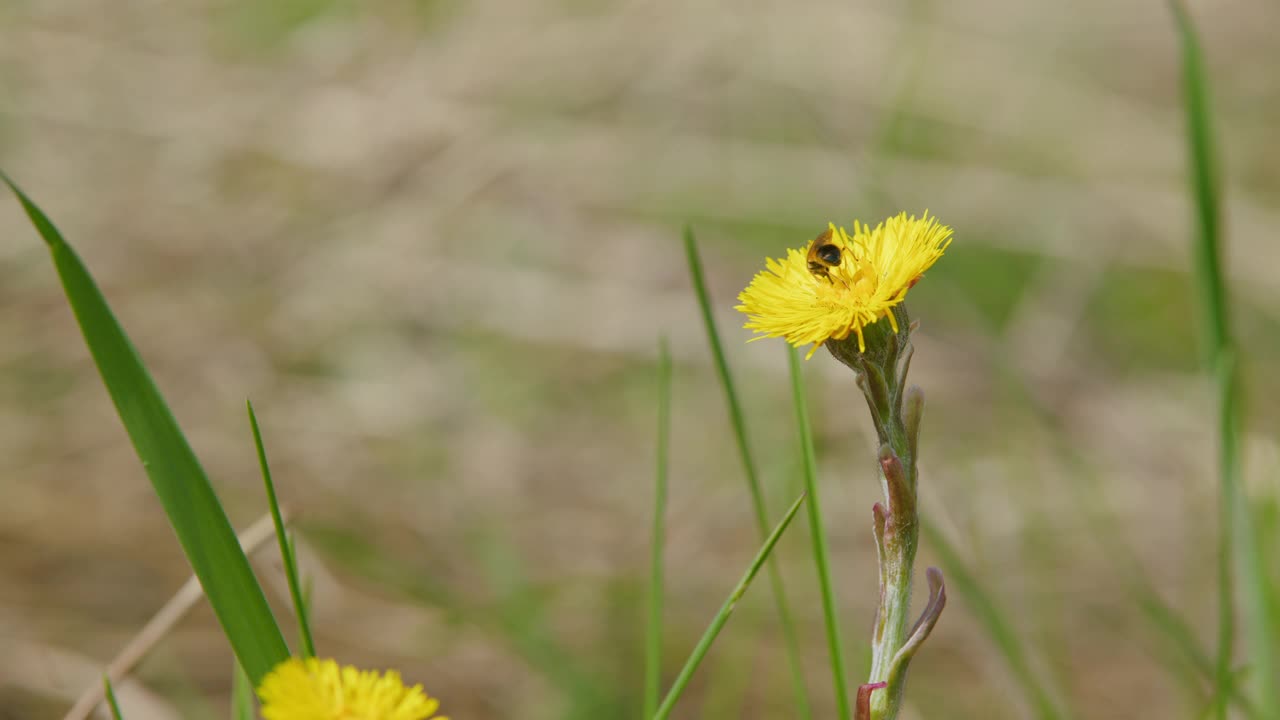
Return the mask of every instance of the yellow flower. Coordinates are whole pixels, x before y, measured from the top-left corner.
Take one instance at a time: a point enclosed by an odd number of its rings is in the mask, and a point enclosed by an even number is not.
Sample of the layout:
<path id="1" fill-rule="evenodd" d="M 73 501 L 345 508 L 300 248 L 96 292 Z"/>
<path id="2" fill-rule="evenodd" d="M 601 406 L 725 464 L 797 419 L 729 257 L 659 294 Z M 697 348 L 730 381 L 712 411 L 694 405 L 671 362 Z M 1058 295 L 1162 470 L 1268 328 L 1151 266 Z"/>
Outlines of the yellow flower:
<path id="1" fill-rule="evenodd" d="M 809 248 L 789 249 L 786 259 L 767 259 L 767 269 L 758 273 L 739 297 L 742 304 L 735 308 L 749 316 L 744 328 L 755 331 L 759 337 L 782 337 L 797 347 L 813 342 L 807 358 L 829 339 L 843 340 L 856 333 L 860 352 L 866 350 L 863 329 L 887 316 L 895 332 L 899 330 L 891 308 L 901 303 L 910 289 L 951 243 L 952 230 L 925 214 L 920 220 L 903 212 L 872 229 L 855 221 L 852 235 L 831 223 L 821 242 L 838 247 L 838 262 L 811 263 Z M 835 254 L 830 252 L 824 260 L 835 260 Z"/>
<path id="2" fill-rule="evenodd" d="M 333 660 L 291 658 L 276 666 L 263 680 L 258 690 L 265 720 L 434 720 L 448 720 L 433 716 L 440 702 L 428 696 L 419 684 L 407 689 L 396 671 L 389 671 L 384 674 L 360 670 L 352 666 L 341 667 Z"/>

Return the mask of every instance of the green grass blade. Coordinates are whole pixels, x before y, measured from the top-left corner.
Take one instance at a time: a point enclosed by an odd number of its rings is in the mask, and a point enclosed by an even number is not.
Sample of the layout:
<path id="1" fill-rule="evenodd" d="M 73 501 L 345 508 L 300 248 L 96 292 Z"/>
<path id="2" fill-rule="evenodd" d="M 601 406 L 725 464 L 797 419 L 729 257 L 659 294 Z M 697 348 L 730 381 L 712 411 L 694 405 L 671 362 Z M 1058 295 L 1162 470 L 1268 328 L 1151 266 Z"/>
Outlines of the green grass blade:
<path id="1" fill-rule="evenodd" d="M 1200 312 L 1203 319 L 1209 364 L 1218 388 L 1218 409 L 1220 513 L 1218 654 L 1215 665 L 1217 685 L 1212 709 L 1216 718 L 1226 719 L 1232 681 L 1231 661 L 1235 631 L 1233 567 L 1239 575 L 1248 627 L 1249 679 L 1255 689 L 1261 718 L 1280 718 L 1280 689 L 1276 654 L 1277 638 L 1275 619 L 1270 611 L 1275 601 L 1266 571 L 1267 558 L 1254 533 L 1252 516 L 1240 480 L 1240 438 L 1238 402 L 1238 367 L 1228 319 L 1228 300 L 1221 258 L 1220 195 L 1205 62 L 1193 23 L 1182 1 L 1171 2 L 1182 52 L 1183 88 L 1191 170 L 1190 179 L 1198 230 L 1194 250 Z"/>
<path id="2" fill-rule="evenodd" d="M 1197 238 L 1194 246 L 1197 277 L 1200 292 L 1199 301 L 1208 342 L 1206 348 L 1210 361 L 1214 363 L 1230 343 L 1227 302 L 1220 257 L 1220 219 L 1217 173 L 1203 59 L 1193 24 L 1182 3 L 1175 0 L 1171 4 L 1177 24 L 1182 51 L 1183 86 L 1191 168 L 1191 183 L 1197 223 Z"/>
<path id="3" fill-rule="evenodd" d="M 1193 622 L 1165 601 L 1157 591 L 1114 513 L 1096 507 L 1096 500 L 1104 490 L 1097 469 L 1091 466 L 1086 456 L 1069 439 L 1069 434 L 1060 416 L 1033 393 L 1020 376 L 1010 375 L 1023 400 L 1050 432 L 1056 455 L 1077 481 L 1069 484 L 1076 504 L 1075 512 L 1088 523 L 1088 532 L 1114 567 L 1116 585 L 1125 587 L 1130 600 L 1142 613 L 1156 636 L 1171 652 L 1153 651 L 1153 656 L 1171 672 L 1171 681 L 1205 701 L 1209 694 L 1201 692 L 1200 683 L 1211 689 L 1216 681 L 1214 659 L 1202 646 Z M 1246 718 L 1257 718 L 1256 710 L 1238 687 L 1232 686 L 1231 699 Z M 1259 537 L 1263 547 L 1270 543 Z"/>
<path id="4" fill-rule="evenodd" d="M 1234 531 L 1235 560 L 1241 585 L 1247 628 L 1249 666 L 1246 681 L 1257 701 L 1258 716 L 1270 720 L 1280 720 L 1280 680 L 1276 654 L 1280 636 L 1277 631 L 1277 618 L 1273 611 L 1276 601 L 1276 594 L 1269 575 L 1270 560 L 1255 530 L 1255 518 L 1240 479 L 1239 441 L 1238 376 L 1233 353 L 1227 353 L 1219 363 L 1220 443 L 1222 449 L 1221 472 L 1224 478 L 1230 476 L 1228 501 L 1233 504 L 1232 523 L 1227 532 Z M 1232 684 L 1225 685 L 1227 700 L 1235 696 Z"/>
<path id="5" fill-rule="evenodd" d="M 726 402 L 740 458 L 750 493 L 757 528 L 761 538 L 766 537 L 770 526 L 767 508 L 750 447 L 743 412 L 718 332 L 693 231 L 686 225 L 683 235 L 686 256 L 693 285 L 705 327 L 717 374 L 725 394 Z M 767 571 L 785 645 L 796 699 L 796 720 L 811 720 L 812 714 L 806 687 L 799 643 L 782 576 L 775 561 L 771 559 L 768 563 Z"/>
<path id="6" fill-rule="evenodd" d="M 258 459 L 265 486 L 270 511 L 279 545 L 288 585 L 297 620 L 302 651 L 302 657 L 315 657 L 315 650 L 306 607 L 297 570 L 296 556 L 293 547 L 286 532 L 264 446 L 258 421 L 251 402 L 246 401 L 246 405 Z"/>
<path id="7" fill-rule="evenodd" d="M 1149 587 L 1135 588 L 1130 591 L 1148 621 L 1171 645 L 1181 656 L 1195 674 L 1192 679 L 1197 683 L 1203 681 L 1210 686 L 1216 682 L 1214 659 L 1201 647 L 1193 629 L 1187 621 L 1159 597 L 1157 593 Z M 1250 700 L 1243 693 L 1240 687 L 1233 683 L 1228 689 L 1231 701 L 1235 704 L 1243 717 L 1252 719 L 1258 717 L 1257 711 Z"/>
<path id="8" fill-rule="evenodd" d="M 1095 513 L 1081 510 L 1081 516 L 1092 517 L 1090 524 L 1092 532 L 1118 567 L 1119 581 L 1154 631 L 1176 655 L 1158 658 L 1172 670 L 1175 660 L 1191 670 L 1191 677 L 1179 677 L 1179 681 L 1189 688 L 1203 683 L 1212 688 L 1217 682 L 1215 659 L 1203 648 L 1191 622 L 1163 599 L 1155 588 L 1141 563 L 1112 519 L 1094 517 Z M 1246 718 L 1257 718 L 1257 711 L 1241 689 L 1233 684 L 1227 689 L 1231 700 Z M 1078 472 L 1076 477 L 1088 473 Z"/>
<path id="9" fill-rule="evenodd" d="M 1091 507 L 1103 491 L 1096 472 L 1087 466 L 1082 455 L 1064 439 L 1063 430 L 1055 419 L 1046 415 L 1046 420 L 1055 432 L 1057 449 L 1077 481 L 1069 484 L 1075 496 L 1077 515 L 1088 522 L 1089 535 L 1094 538 L 1115 570 L 1117 583 L 1124 587 L 1129 598 L 1140 611 L 1154 632 L 1174 654 L 1158 653 L 1155 657 L 1175 675 L 1174 681 L 1193 692 L 1197 692 L 1199 683 L 1204 682 L 1211 687 L 1216 681 L 1214 660 L 1202 646 L 1191 622 L 1163 599 L 1155 588 L 1140 560 L 1119 526 L 1119 520 L 1108 512 Z M 1237 688 L 1233 688 L 1232 697 L 1247 718 L 1257 717 L 1254 710 Z M 1190 674 L 1182 671 L 1189 668 Z"/>
<path id="10" fill-rule="evenodd" d="M 1194 249 L 1200 313 L 1207 340 L 1206 347 L 1209 365 L 1216 370 L 1222 354 L 1228 350 L 1229 342 L 1225 296 L 1220 267 L 1219 244 L 1219 217 L 1216 175 L 1211 146 L 1212 141 L 1201 55 L 1190 19 L 1181 3 L 1173 2 L 1171 6 L 1176 18 L 1183 55 L 1183 85 L 1188 132 L 1192 191 L 1196 208 L 1197 234 Z M 1218 630 L 1213 717 L 1225 720 L 1232 679 L 1231 668 L 1235 633 L 1233 571 L 1234 472 L 1230 470 L 1232 452 L 1224 446 L 1219 449 L 1220 497 L 1219 501 Z M 1219 403 L 1219 424 L 1226 425 L 1222 413 L 1225 407 Z"/>
<path id="11" fill-rule="evenodd" d="M 623 703 L 624 694 L 614 686 L 614 676 L 600 671 L 600 662 L 570 652 L 547 615 L 548 592 L 518 576 L 527 564 L 511 547 L 485 551 L 485 546 L 493 542 L 481 532 L 459 547 L 468 566 L 485 575 L 486 585 L 472 594 L 459 594 L 463 588 L 444 582 L 420 556 L 399 557 L 373 541 L 370 533 L 333 526 L 311 524 L 307 529 L 309 543 L 344 571 L 389 590 L 406 601 L 437 609 L 453 625 L 477 632 L 517 658 L 565 702 L 557 717 L 563 720 L 622 716 L 639 704 L 633 691 Z M 357 516 L 349 520 L 354 527 L 367 527 L 377 522 L 376 516 Z M 493 561 L 476 555 L 510 555 Z"/>
<path id="12" fill-rule="evenodd" d="M 817 463 L 800 362 L 795 347 L 787 346 L 795 411 L 803 460 L 805 487 L 809 500 L 807 511 L 811 533 L 813 554 L 820 584 L 825 625 L 839 718 L 845 719 L 853 717 L 849 699 L 842 641 L 840 634 L 836 601 L 829 568 L 829 553 L 817 487 Z"/>
<path id="13" fill-rule="evenodd" d="M 663 560 L 668 478 L 672 363 L 668 343 L 665 337 L 660 340 L 657 375 L 658 421 L 656 448 L 656 470 L 654 511 L 651 541 L 651 573 L 648 603 L 648 618 L 646 639 L 644 702 L 644 718 L 651 718 L 657 710 L 660 694 L 664 580 Z"/>
<path id="14" fill-rule="evenodd" d="M 65 241 L 49 219 L 6 175 L 0 175 L 17 196 L 31 220 L 47 244 L 66 293 L 90 351 L 127 432 L 187 556 L 234 651 L 255 682 L 288 656 L 288 649 L 241 547 L 204 471 L 137 352 L 112 313 L 99 288 L 72 248 Z"/>
<path id="15" fill-rule="evenodd" d="M 797 513 L 806 496 L 802 494 L 791 506 L 778 524 L 768 536 L 749 567 L 722 606 L 697 644 L 677 677 L 663 702 L 654 715 L 652 720 L 664 720 L 668 717 L 721 630 L 727 622 L 738 602 L 745 593 L 751 582 Z"/>
<path id="16" fill-rule="evenodd" d="M 1035 717 L 1041 720 L 1062 720 L 1067 717 L 1032 671 L 1030 662 L 1015 631 L 993 601 L 987 594 L 946 537 L 930 523 L 921 518 L 921 529 L 938 556 L 947 579 L 948 591 L 962 598 L 1003 656 L 1010 670 L 1032 707 Z"/>
<path id="17" fill-rule="evenodd" d="M 780 694 L 781 685 L 790 681 L 771 674 L 761 683 L 752 670 L 758 665 L 762 653 L 771 653 L 771 645 L 762 643 L 761 633 L 762 623 L 766 616 L 758 607 L 759 603 L 754 603 L 738 612 L 733 635 L 719 639 L 719 650 L 714 662 L 707 670 L 707 679 L 701 705 L 695 716 L 703 720 L 738 720 L 751 715 L 747 708 L 750 702 L 754 707 L 762 693 L 769 698 Z"/>
<path id="18" fill-rule="evenodd" d="M 113 720 L 124 720 L 118 704 L 110 678 L 104 674 L 103 678 L 104 690 L 104 695 Z"/>
<path id="19" fill-rule="evenodd" d="M 236 662 L 234 668 L 232 690 L 231 716 L 233 720 L 255 720 L 255 713 L 256 709 L 253 686 L 243 668 Z"/>

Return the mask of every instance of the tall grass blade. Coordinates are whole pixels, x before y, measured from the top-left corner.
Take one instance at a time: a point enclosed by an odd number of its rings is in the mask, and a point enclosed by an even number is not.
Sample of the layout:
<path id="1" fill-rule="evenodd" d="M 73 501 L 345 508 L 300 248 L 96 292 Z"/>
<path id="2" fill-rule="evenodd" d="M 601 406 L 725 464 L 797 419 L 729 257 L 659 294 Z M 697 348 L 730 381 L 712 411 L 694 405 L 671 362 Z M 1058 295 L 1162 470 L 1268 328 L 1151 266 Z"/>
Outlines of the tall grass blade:
<path id="1" fill-rule="evenodd" d="M 553 623 L 548 620 L 546 593 L 520 577 L 507 577 L 499 587 L 491 571 L 482 596 L 461 593 L 458 587 L 444 583 L 420 557 L 413 562 L 389 553 L 364 533 L 337 527 L 312 524 L 307 530 L 310 544 L 350 574 L 389 589 L 407 601 L 438 609 L 456 625 L 473 629 L 495 639 L 566 701 L 560 719 L 618 717 L 637 704 L 633 692 L 624 706 L 621 693 L 613 686 L 613 676 L 599 671 L 599 664 L 574 654 L 562 645 L 563 638 L 552 630 Z M 463 548 L 469 566 L 484 569 L 487 563 L 475 554 L 485 538 L 477 536 Z M 377 518 L 357 516 L 351 520 L 358 527 L 375 523 Z M 514 564 L 516 573 L 526 564 L 520 557 L 498 562 Z"/>
<path id="2" fill-rule="evenodd" d="M 619 718 L 635 709 L 634 695 L 624 704 L 613 675 L 604 672 L 599 659 L 579 657 L 565 645 L 563 635 L 557 632 L 551 619 L 555 593 L 544 584 L 530 579 L 526 574 L 529 564 L 525 557 L 525 548 L 512 540 L 502 528 L 473 536 L 472 546 L 477 552 L 475 557 L 488 585 L 486 592 L 492 600 L 488 607 L 478 608 L 486 621 L 495 623 L 495 629 L 529 665 L 541 669 L 549 680 L 562 688 L 564 702 L 556 717 L 566 720 L 597 720 L 601 718 Z M 466 616 L 458 615 L 454 618 L 460 620 Z"/>
<path id="3" fill-rule="evenodd" d="M 109 677 L 104 674 L 103 678 L 104 692 L 104 696 L 113 720 L 123 720 L 123 718 L 118 702 L 114 693 L 113 685 Z"/>
<path id="4" fill-rule="evenodd" d="M 665 517 L 667 498 L 669 449 L 672 362 L 666 337 L 660 341 L 657 376 L 658 422 L 656 449 L 656 470 L 654 510 L 651 543 L 651 573 L 648 603 L 648 618 L 646 640 L 644 703 L 644 718 L 651 718 L 657 710 L 660 692 L 664 581 L 663 558 L 665 539 Z"/>
<path id="5" fill-rule="evenodd" d="M 1194 249 L 1199 304 L 1204 324 L 1209 367 L 1218 389 L 1218 408 L 1220 515 L 1218 653 L 1215 665 L 1217 684 L 1213 707 L 1215 718 L 1226 719 L 1232 681 L 1231 662 L 1235 632 L 1233 568 L 1238 572 L 1248 626 L 1250 669 L 1248 676 L 1256 694 L 1261 718 L 1280 718 L 1280 683 L 1276 655 L 1278 642 L 1276 620 L 1270 611 L 1273 593 L 1266 570 L 1267 560 L 1253 529 L 1253 520 L 1240 479 L 1240 437 L 1238 401 L 1238 365 L 1228 319 L 1228 301 L 1221 257 L 1220 194 L 1205 63 L 1194 25 L 1182 1 L 1173 0 L 1170 5 L 1176 22 L 1182 53 L 1183 87 L 1187 128 L 1191 187 L 1198 227 Z"/>
<path id="6" fill-rule="evenodd" d="M 245 401 L 260 468 L 263 478 L 270 511 L 279 546 L 290 594 L 298 624 L 299 634 L 304 658 L 316 656 L 307 610 L 302 591 L 297 569 L 296 556 L 293 546 L 286 531 L 264 446 L 258 421 L 251 402 Z"/>
<path id="7" fill-rule="evenodd" d="M 740 720 L 751 713 L 745 708 L 763 693 L 770 697 L 779 696 L 781 686 L 790 682 L 789 678 L 782 678 L 770 672 L 762 684 L 752 671 L 758 664 L 761 653 L 772 653 L 771 645 L 761 643 L 762 621 L 772 618 L 771 607 L 769 614 L 762 612 L 763 608 L 749 607 L 737 615 L 733 634 L 719 641 L 721 650 L 714 665 L 707 670 L 707 679 L 701 705 L 695 715 L 702 720 Z"/>
<path id="8" fill-rule="evenodd" d="M 683 236 L 689 270 L 705 327 L 717 374 L 725 394 L 726 402 L 740 458 L 751 497 L 753 510 L 759 534 L 763 538 L 767 536 L 770 525 L 767 508 L 751 450 L 742 409 L 719 335 L 692 227 L 685 226 Z M 799 643 L 788 601 L 782 576 L 775 561 L 770 559 L 767 570 L 785 644 L 796 700 L 796 720 L 811 720 L 812 714 L 806 687 Z"/>
<path id="9" fill-rule="evenodd" d="M 1096 499 L 1104 492 L 1097 468 L 1092 467 L 1083 453 L 1067 439 L 1069 434 L 1060 415 L 1034 393 L 1022 378 L 1015 387 L 1021 391 L 1022 398 L 1050 432 L 1054 449 L 1077 482 L 1071 483 L 1077 515 L 1088 522 L 1089 534 L 1097 543 L 1113 566 L 1117 582 L 1125 587 L 1131 601 L 1142 613 L 1154 632 L 1172 653 L 1153 650 L 1154 657 L 1170 670 L 1171 680 L 1191 694 L 1207 701 L 1208 693 L 1202 692 L 1200 684 L 1212 689 L 1216 681 L 1214 659 L 1203 647 L 1192 622 L 1162 598 L 1121 527 L 1119 518 L 1112 512 L 1097 507 Z M 1232 687 L 1231 698 L 1245 717 L 1251 720 L 1257 717 L 1256 711 L 1238 687 Z"/>
<path id="10" fill-rule="evenodd" d="M 1198 44 L 1190 19 L 1180 2 L 1172 2 L 1183 54 L 1183 86 L 1191 168 L 1191 187 L 1196 208 L 1197 232 L 1194 247 L 1199 306 L 1206 339 L 1205 348 L 1209 365 L 1217 373 L 1222 355 L 1229 349 L 1227 310 L 1219 257 L 1219 206 L 1205 83 Z M 1213 699 L 1213 715 L 1220 720 L 1226 720 L 1235 629 L 1233 579 L 1233 526 L 1235 483 L 1234 452 L 1222 443 L 1229 438 L 1219 435 L 1219 462 L 1220 495 L 1219 502 L 1218 613 L 1218 649 L 1215 665 L 1215 693 Z M 1219 402 L 1219 430 L 1223 429 L 1225 404 Z"/>
<path id="11" fill-rule="evenodd" d="M 988 596 L 945 535 L 921 517 L 921 530 L 937 553 L 940 564 L 945 571 L 949 590 L 962 598 L 1003 656 L 1011 672 L 1033 709 L 1034 717 L 1040 720 L 1065 720 L 1068 716 L 1056 703 L 1033 671 L 1027 655 L 1015 631 L 992 599 Z"/>
<path id="12" fill-rule="evenodd" d="M 213 609 L 236 654 L 256 684 L 275 664 L 288 658 L 288 649 L 255 577 L 205 473 L 136 350 L 117 321 L 89 272 L 46 215 L 2 172 L 0 177 L 14 192 L 49 249 L 67 297 L 79 323 L 86 342 L 125 427 L 193 569 L 198 576 Z"/>
<path id="13" fill-rule="evenodd" d="M 806 496 L 802 494 L 790 507 L 779 523 L 769 535 L 747 570 L 724 603 L 695 647 L 661 705 L 653 716 L 653 720 L 664 720 L 668 717 L 721 630 L 728 620 L 738 602 L 745 593 L 751 582 L 760 569 L 804 502 Z"/>
<path id="14" fill-rule="evenodd" d="M 1197 230 L 1194 246 L 1195 271 L 1199 290 L 1198 300 L 1206 338 L 1205 349 L 1209 363 L 1214 367 L 1231 345 L 1228 317 L 1228 307 L 1220 257 L 1220 209 L 1216 158 L 1214 152 L 1207 84 L 1201 52 L 1192 22 L 1181 1 L 1173 0 L 1171 4 L 1177 25 L 1182 52 L 1183 87 L 1187 127 L 1191 185 Z"/>
<path id="15" fill-rule="evenodd" d="M 1201 647 L 1193 629 L 1189 623 L 1171 607 L 1143 580 L 1138 580 L 1130 591 L 1141 610 L 1151 624 L 1171 645 L 1181 656 L 1195 674 L 1192 679 L 1197 683 L 1203 682 L 1212 688 L 1216 683 L 1216 671 L 1213 658 Z M 1243 692 L 1239 685 L 1232 683 L 1227 689 L 1231 701 L 1245 718 L 1253 719 L 1258 717 L 1257 711 L 1252 702 Z"/>
<path id="16" fill-rule="evenodd" d="M 812 542 L 812 549 L 820 585 L 825 625 L 839 718 L 847 719 L 852 717 L 852 707 L 849 700 L 842 642 L 839 627 L 837 607 L 828 561 L 829 553 L 817 487 L 817 465 L 811 425 L 808 414 L 804 383 L 798 355 L 794 347 L 788 345 L 787 349 L 795 411 L 803 460 L 805 487 L 809 500 L 807 510 Z"/>
<path id="17" fill-rule="evenodd" d="M 1071 484 L 1079 504 L 1078 515 L 1089 522 L 1090 533 L 1098 542 L 1115 567 L 1117 578 L 1156 634 L 1162 639 L 1173 654 L 1165 653 L 1156 657 L 1176 675 L 1175 681 L 1193 693 L 1200 694 L 1200 683 L 1212 688 L 1216 683 L 1215 660 L 1202 646 L 1191 621 L 1162 598 L 1112 514 L 1086 506 L 1102 492 L 1096 473 L 1084 465 L 1084 460 L 1077 451 L 1062 440 L 1058 434 L 1059 451 L 1072 467 L 1074 476 L 1082 482 Z M 1238 687 L 1231 686 L 1230 697 L 1246 718 L 1257 718 L 1256 711 Z"/>
<path id="18" fill-rule="evenodd" d="M 232 688 L 231 716 L 233 720 L 255 720 L 255 713 L 256 707 L 254 695 L 254 689 L 245 671 L 237 661 L 234 668 Z"/>

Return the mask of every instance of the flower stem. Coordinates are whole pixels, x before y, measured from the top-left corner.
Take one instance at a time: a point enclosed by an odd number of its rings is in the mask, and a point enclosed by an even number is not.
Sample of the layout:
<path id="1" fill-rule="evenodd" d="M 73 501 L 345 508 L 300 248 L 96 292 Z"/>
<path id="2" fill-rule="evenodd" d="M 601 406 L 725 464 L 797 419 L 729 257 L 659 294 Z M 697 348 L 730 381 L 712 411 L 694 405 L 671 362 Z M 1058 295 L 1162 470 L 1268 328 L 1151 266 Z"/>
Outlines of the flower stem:
<path id="1" fill-rule="evenodd" d="M 910 323 L 905 310 L 897 306 L 891 333 L 888 321 L 866 328 L 867 346 L 865 351 L 848 342 L 830 341 L 826 344 L 833 355 L 857 372 L 859 386 L 865 396 L 880 443 L 879 461 L 884 501 L 874 506 L 874 529 L 880 567 L 880 600 L 872 638 L 872 665 L 867 687 L 883 684 L 882 692 L 871 692 L 868 713 L 856 720 L 894 720 L 901 708 L 907 664 L 936 621 L 946 600 L 940 572 L 930 569 L 931 600 L 925 614 L 908 633 L 913 567 L 918 544 L 919 526 L 916 496 L 917 479 L 916 450 L 924 397 L 918 388 L 906 388 L 906 374 L 911 360 Z"/>
<path id="2" fill-rule="evenodd" d="M 868 683 L 889 682 L 884 692 L 872 694 L 871 717 L 875 720 L 891 720 L 896 717 L 902 700 L 904 682 L 890 683 L 898 653 L 905 645 L 912 590 L 912 572 L 918 541 L 918 519 L 914 502 L 895 510 L 891 499 L 889 509 L 884 512 L 883 522 L 877 521 L 882 583 L 880 604 L 874 628 L 872 643 L 872 665 Z M 902 473 L 895 480 L 888 477 L 895 471 L 888 471 L 882 477 L 888 498 L 896 494 L 891 488 L 895 482 L 907 479 Z"/>
<path id="3" fill-rule="evenodd" d="M 907 641 L 906 633 L 912 593 L 912 574 L 918 542 L 919 527 L 916 503 L 916 470 L 913 441 L 907 432 L 900 403 L 891 403 L 876 431 L 885 442 L 880 451 L 880 471 L 885 504 L 880 506 L 875 524 L 881 569 L 881 597 L 872 640 L 872 667 L 868 683 L 887 682 L 886 691 L 872 695 L 871 718 L 890 720 L 896 717 L 901 704 L 904 682 L 892 682 L 895 662 Z M 912 393 L 911 407 L 917 411 L 922 402 L 918 391 Z M 904 379 L 890 372 L 892 384 Z M 891 395 L 899 396 L 900 388 L 890 388 Z"/>

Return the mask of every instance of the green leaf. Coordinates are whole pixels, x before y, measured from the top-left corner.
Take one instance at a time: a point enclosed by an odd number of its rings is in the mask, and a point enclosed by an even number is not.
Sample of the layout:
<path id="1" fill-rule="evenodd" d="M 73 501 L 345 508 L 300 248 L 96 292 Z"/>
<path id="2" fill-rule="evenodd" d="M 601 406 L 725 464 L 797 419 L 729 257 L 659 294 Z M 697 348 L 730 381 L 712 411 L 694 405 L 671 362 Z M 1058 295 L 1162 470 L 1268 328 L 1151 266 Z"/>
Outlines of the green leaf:
<path id="1" fill-rule="evenodd" d="M 744 415 L 715 321 L 693 230 L 686 225 L 683 236 L 688 266 L 703 320 L 718 377 L 723 388 L 730 419 L 749 490 L 758 531 L 761 538 L 766 538 L 769 528 L 768 513 L 746 430 Z M 769 579 L 787 652 L 797 706 L 797 720 L 809 720 L 812 716 L 806 688 L 800 648 L 782 577 L 775 561 L 770 560 L 768 564 Z"/>
<path id="2" fill-rule="evenodd" d="M 662 704 L 653 716 L 653 720 L 664 720 L 668 717 L 721 630 L 727 622 L 738 602 L 745 593 L 751 582 L 798 511 L 806 496 L 802 494 L 792 505 L 777 526 L 767 538 L 745 573 L 728 597 L 695 647 L 673 684 Z"/>
<path id="3" fill-rule="evenodd" d="M 812 548 L 821 590 L 825 626 L 839 718 L 851 718 L 852 712 L 847 685 L 843 647 L 839 627 L 836 599 L 829 569 L 828 550 L 817 486 L 816 456 L 799 358 L 794 347 L 788 345 L 787 349 L 792 385 L 793 397 L 803 461 L 805 488 L 810 500 L 807 509 L 811 534 Z"/>
<path id="4" fill-rule="evenodd" d="M 105 700 L 111 713 L 113 720 L 124 720 L 116 698 L 113 687 L 109 677 L 104 674 L 103 679 Z"/>
<path id="5" fill-rule="evenodd" d="M 315 648 L 308 618 L 307 605 L 304 599 L 298 574 L 295 551 L 284 524 L 257 419 L 251 402 L 246 402 L 252 432 L 275 531 L 279 546 L 292 602 L 299 627 L 299 634 L 304 658 L 315 656 Z"/>
<path id="6" fill-rule="evenodd" d="M 14 191 L 33 224 L 46 242 L 65 291 L 91 353 L 124 426 L 217 617 L 236 654 L 255 684 L 274 666 L 288 657 L 288 650 L 255 577 L 205 473 L 135 349 L 117 321 L 89 272 L 46 215 L 2 172 L 0 177 Z"/>
<path id="7" fill-rule="evenodd" d="M 653 524 L 651 539 L 651 572 L 646 639 L 644 702 L 644 718 L 652 717 L 658 706 L 660 688 L 664 582 L 663 559 L 665 529 L 664 522 L 667 500 L 672 364 L 666 337 L 660 341 L 657 381 L 658 426 L 656 448 L 656 473 Z"/>
<path id="8" fill-rule="evenodd" d="M 947 577 L 949 590 L 962 598 L 981 626 L 1003 656 L 1014 678 L 1029 701 L 1038 720 L 1062 720 L 1068 716 L 1055 702 L 1035 674 L 1016 632 L 964 562 L 949 540 L 930 523 L 921 518 L 921 530 L 935 550 Z"/>
<path id="9" fill-rule="evenodd" d="M 256 709 L 253 686 L 242 666 L 236 661 L 233 674 L 231 713 L 232 720 L 255 720 L 255 713 Z"/>
<path id="10" fill-rule="evenodd" d="M 1276 620 L 1270 611 L 1276 601 L 1267 574 L 1268 558 L 1254 531 L 1252 514 L 1241 484 L 1239 386 L 1238 359 L 1228 321 L 1229 298 L 1221 260 L 1220 192 L 1210 110 L 1209 87 L 1204 59 L 1192 20 L 1182 2 L 1171 2 L 1182 51 L 1183 88 L 1190 166 L 1190 183 L 1197 225 L 1194 255 L 1209 366 L 1218 391 L 1219 553 L 1219 583 L 1218 652 L 1215 664 L 1214 717 L 1225 720 L 1234 682 L 1231 667 L 1235 635 L 1233 567 L 1238 571 L 1248 629 L 1249 679 L 1257 698 L 1260 718 L 1280 719 L 1280 665 L 1275 652 L 1280 640 Z"/>
<path id="11" fill-rule="evenodd" d="M 599 663 L 572 655 L 548 620 L 546 590 L 522 577 L 522 570 L 527 564 L 516 547 L 495 532 L 492 538 L 479 533 L 458 551 L 469 554 L 463 560 L 489 580 L 476 596 L 458 594 L 460 588 L 445 584 L 418 555 L 413 562 L 388 553 L 376 544 L 368 532 L 356 532 L 337 527 L 312 524 L 305 529 L 311 545 L 347 572 L 393 590 L 410 602 L 439 609 L 452 624 L 467 626 L 502 644 L 567 701 L 559 717 L 567 720 L 621 716 L 622 695 L 613 685 L 611 677 L 600 672 Z M 351 522 L 365 528 L 376 523 L 376 517 L 356 517 Z"/>

